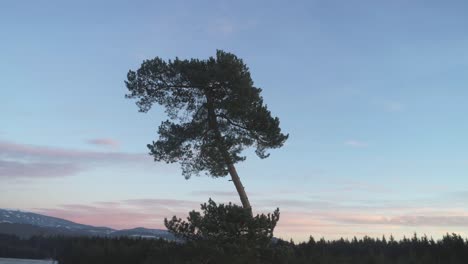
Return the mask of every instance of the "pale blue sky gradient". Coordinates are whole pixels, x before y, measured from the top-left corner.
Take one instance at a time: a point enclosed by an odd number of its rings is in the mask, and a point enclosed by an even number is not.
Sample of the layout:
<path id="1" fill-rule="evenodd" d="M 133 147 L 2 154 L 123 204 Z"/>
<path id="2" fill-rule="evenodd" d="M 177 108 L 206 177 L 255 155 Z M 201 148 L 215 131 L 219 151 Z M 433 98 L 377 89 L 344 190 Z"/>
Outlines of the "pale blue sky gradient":
<path id="1" fill-rule="evenodd" d="M 267 211 L 278 205 L 283 213 L 277 233 L 286 238 L 305 239 L 310 235 L 334 238 L 341 236 L 426 233 L 437 236 L 446 232 L 468 233 L 468 139 L 468 88 L 468 4 L 464 1 L 297 1 L 290 3 L 282 1 L 109 1 L 11 1 L 0 4 L 0 74 L 1 78 L 0 121 L 0 207 L 46 212 L 93 224 L 126 227 L 144 224 L 149 227 L 161 227 L 163 215 L 154 211 L 183 214 L 187 211 L 185 207 L 174 209 L 159 199 L 181 200 L 188 209 L 212 197 L 220 201 L 237 201 L 232 184 L 227 178 L 194 177 L 186 182 L 176 165 L 156 164 L 145 158 L 146 144 L 155 139 L 157 126 L 166 117 L 158 106 L 147 114 L 138 113 L 133 101 L 124 98 L 126 73 L 130 69 L 136 69 L 143 60 L 158 56 L 164 58 L 206 58 L 215 54 L 217 48 L 232 52 L 245 60 L 257 86 L 262 88 L 265 101 L 274 114 L 280 117 L 282 129 L 291 135 L 284 148 L 272 151 L 271 158 L 262 161 L 249 152 L 248 159 L 238 169 L 254 207 L 261 211 Z M 123 224 L 98 213 L 103 206 L 101 202 L 114 202 L 117 210 L 128 213 L 129 223 Z M 131 218 L 132 212 L 152 214 L 140 222 Z M 108 144 L 89 144 L 94 139 L 105 139 Z M 57 175 L 53 177 L 40 176 L 40 169 Z M 138 205 L 129 201 L 154 199 Z M 96 217 L 79 218 L 87 213 Z M 85 211 L 74 210 L 78 204 Z M 154 207 L 147 207 L 154 200 Z"/>

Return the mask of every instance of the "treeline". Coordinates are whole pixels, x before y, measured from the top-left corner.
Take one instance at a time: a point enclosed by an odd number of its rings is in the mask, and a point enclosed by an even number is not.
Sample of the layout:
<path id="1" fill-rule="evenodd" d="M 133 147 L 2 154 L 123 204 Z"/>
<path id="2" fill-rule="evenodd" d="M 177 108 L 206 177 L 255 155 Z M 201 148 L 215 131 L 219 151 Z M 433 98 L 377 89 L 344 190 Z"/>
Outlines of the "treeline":
<path id="1" fill-rule="evenodd" d="M 220 244 L 207 241 L 180 243 L 161 240 L 127 238 L 77 237 L 32 237 L 28 239 L 23 239 L 10 235 L 0 235 L 0 257 L 17 258 L 34 258 L 39 259 L 54 258 L 62 264 L 119 264 L 182 263 L 297 263 L 338 264 L 342 263 L 377 264 L 383 263 L 410 264 L 422 263 L 427 264 L 436 263 L 440 264 L 461 263 L 468 263 L 468 241 L 456 234 L 448 235 L 439 240 L 435 240 L 416 236 L 396 241 L 392 239 L 375 239 L 367 237 L 360 239 L 328 241 L 321 239 L 316 241 L 312 238 L 307 242 L 296 244 L 292 242 L 277 240 L 266 247 L 245 246 L 233 243 Z"/>

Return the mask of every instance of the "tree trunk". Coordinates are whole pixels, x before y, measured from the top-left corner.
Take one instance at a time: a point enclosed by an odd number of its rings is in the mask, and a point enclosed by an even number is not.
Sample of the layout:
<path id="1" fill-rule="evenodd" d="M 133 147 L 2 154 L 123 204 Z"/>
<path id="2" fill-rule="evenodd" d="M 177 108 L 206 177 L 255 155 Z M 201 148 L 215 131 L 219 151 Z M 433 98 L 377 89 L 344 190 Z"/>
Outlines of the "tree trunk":
<path id="1" fill-rule="evenodd" d="M 239 195 L 241 202 L 244 208 L 248 210 L 251 216 L 253 215 L 252 212 L 252 208 L 248 199 L 248 197 L 242 184 L 240 178 L 237 173 L 235 166 L 232 164 L 228 164 L 228 169 L 231 176 L 233 182 Z"/>
<path id="2" fill-rule="evenodd" d="M 225 162 L 228 168 L 228 171 L 231 176 L 233 182 L 235 186 L 241 201 L 243 208 L 247 209 L 251 216 L 253 216 L 252 212 L 252 208 L 248 199 L 247 195 L 239 177 L 236 170 L 231 157 L 225 145 L 224 140 L 219 130 L 218 124 L 213 102 L 211 95 L 208 92 L 206 95 L 207 101 L 208 119 L 208 123 L 211 130 L 215 133 L 219 148 L 221 152 L 224 157 Z"/>

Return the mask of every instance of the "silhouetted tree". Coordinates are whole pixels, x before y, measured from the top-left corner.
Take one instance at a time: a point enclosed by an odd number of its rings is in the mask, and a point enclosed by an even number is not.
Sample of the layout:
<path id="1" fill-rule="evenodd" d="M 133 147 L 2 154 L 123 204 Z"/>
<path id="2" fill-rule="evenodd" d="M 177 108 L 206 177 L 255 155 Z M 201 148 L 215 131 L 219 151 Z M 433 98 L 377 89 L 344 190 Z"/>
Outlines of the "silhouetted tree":
<path id="1" fill-rule="evenodd" d="M 147 112 L 155 102 L 163 106 L 169 118 L 158 127 L 159 139 L 147 145 L 155 161 L 180 162 L 185 178 L 204 172 L 213 177 L 222 177 L 230 174 L 244 208 L 248 209 L 251 215 L 251 205 L 234 165 L 246 158 L 240 154 L 246 147 L 255 146 L 258 157 L 263 158 L 268 157 L 267 149 L 280 148 L 289 136 L 281 132 L 278 117 L 272 117 L 261 96 L 261 89 L 254 86 L 248 67 L 233 54 L 218 50 L 215 58 L 183 60 L 178 59 L 165 61 L 158 57 L 143 62 L 138 70 L 128 72 L 126 86 L 130 92 L 126 97 L 138 99 L 137 104 L 141 112 Z"/>
<path id="2" fill-rule="evenodd" d="M 271 250 L 273 234 L 274 229 L 279 219 L 279 209 L 276 209 L 273 214 L 262 214 L 252 217 L 249 210 L 240 206 L 231 203 L 217 205 L 211 198 L 209 202 L 201 205 L 202 212 L 192 211 L 186 221 L 175 216 L 170 220 L 165 219 L 165 227 L 176 236 L 183 238 L 187 243 L 194 246 L 202 251 L 209 252 L 209 256 L 229 255 L 233 257 L 220 261 L 219 257 L 209 260 L 207 254 L 202 255 L 203 263 L 259 263 L 265 251 Z"/>
<path id="3" fill-rule="evenodd" d="M 211 198 L 209 202 L 201 205 L 202 213 L 195 211 L 191 211 L 186 221 L 175 216 L 170 220 L 165 219 L 165 225 L 169 231 L 179 237 L 192 241 L 197 241 L 202 240 L 213 241 L 219 244 L 247 244 L 261 246 L 270 243 L 273 236 L 274 229 L 279 219 L 279 209 L 276 209 L 273 214 L 262 214 L 252 217 L 247 209 L 231 203 L 226 205 L 222 204 L 217 205 Z"/>

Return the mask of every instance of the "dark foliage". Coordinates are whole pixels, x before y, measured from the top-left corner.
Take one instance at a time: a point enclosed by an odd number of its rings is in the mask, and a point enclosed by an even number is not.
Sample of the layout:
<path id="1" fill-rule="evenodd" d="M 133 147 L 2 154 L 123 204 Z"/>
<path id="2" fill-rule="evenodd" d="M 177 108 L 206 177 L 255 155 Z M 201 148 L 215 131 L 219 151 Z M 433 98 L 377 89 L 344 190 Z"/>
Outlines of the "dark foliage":
<path id="1" fill-rule="evenodd" d="M 178 59 L 166 61 L 158 57 L 150 60 L 145 60 L 137 71 L 128 71 L 126 85 L 129 91 L 128 98 L 138 99 L 137 104 L 141 112 L 147 112 L 155 103 L 164 107 L 170 119 L 163 122 L 158 129 L 159 139 L 148 146 L 150 154 L 154 156 L 155 161 L 181 162 L 183 173 L 187 178 L 194 174 L 198 174 L 203 171 L 214 177 L 227 176 L 229 166 L 245 159 L 240 153 L 246 147 L 255 146 L 258 157 L 267 158 L 266 149 L 281 147 L 287 138 L 281 131 L 278 117 L 272 117 L 260 94 L 262 89 L 254 87 L 249 70 L 242 60 L 232 54 L 218 50 L 215 58 L 211 57 L 206 60 L 193 59 L 189 60 L 182 60 Z"/>
<path id="2" fill-rule="evenodd" d="M 316 241 L 312 238 L 307 242 L 296 244 L 280 240 L 265 247 L 248 250 L 237 244 L 241 249 L 236 250 L 236 244 L 206 244 L 194 242 L 189 242 L 181 244 L 162 240 L 134 239 L 130 238 L 46 237 L 35 237 L 28 239 L 22 239 L 9 235 L 0 235 L 0 257 L 33 258 L 55 258 L 62 264 L 115 264 L 186 263 L 280 263 L 303 264 L 307 263 L 318 264 L 456 264 L 468 263 L 468 241 L 455 234 L 447 234 L 443 239 L 435 241 L 426 237 L 414 237 L 396 241 L 392 239 L 374 239 L 367 237 L 360 239 L 329 241 L 322 239 Z"/>
<path id="3" fill-rule="evenodd" d="M 209 202 L 201 205 L 202 213 L 195 211 L 191 211 L 186 221 L 175 216 L 170 220 L 165 219 L 165 225 L 169 231 L 175 235 L 184 239 L 187 241 L 202 242 L 213 244 L 223 245 L 232 244 L 243 245 L 247 247 L 267 247 L 273 237 L 273 231 L 279 219 L 279 209 L 276 209 L 273 214 L 261 214 L 254 217 L 251 216 L 249 210 L 237 205 L 230 203 L 226 205 L 222 204 L 217 205 L 211 198 Z"/>

